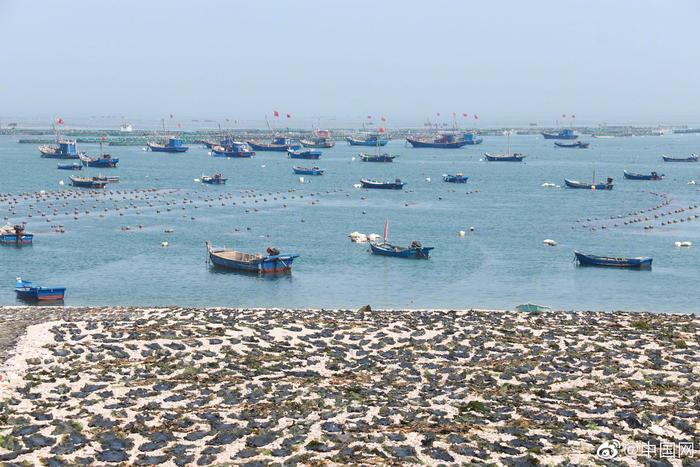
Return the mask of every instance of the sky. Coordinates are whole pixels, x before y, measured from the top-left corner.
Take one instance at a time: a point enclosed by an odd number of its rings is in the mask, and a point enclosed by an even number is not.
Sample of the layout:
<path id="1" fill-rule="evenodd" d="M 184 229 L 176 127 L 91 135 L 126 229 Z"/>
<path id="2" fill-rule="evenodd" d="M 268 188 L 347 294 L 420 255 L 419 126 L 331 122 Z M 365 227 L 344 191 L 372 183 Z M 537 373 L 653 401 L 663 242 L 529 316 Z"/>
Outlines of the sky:
<path id="1" fill-rule="evenodd" d="M 454 113 L 478 114 L 481 122 L 554 124 L 562 115 L 576 114 L 576 123 L 667 123 L 700 122 L 700 0 L 544 0 L 424 1 L 402 0 L 191 1 L 169 0 L 0 0 L 0 119 L 84 119 L 97 116 L 123 116 L 127 120 L 157 121 L 173 113 L 175 119 L 229 119 L 243 126 L 261 126 L 274 110 L 290 114 L 297 125 L 342 126 L 385 115 L 388 125 L 418 125 L 426 121 L 449 121 Z"/>

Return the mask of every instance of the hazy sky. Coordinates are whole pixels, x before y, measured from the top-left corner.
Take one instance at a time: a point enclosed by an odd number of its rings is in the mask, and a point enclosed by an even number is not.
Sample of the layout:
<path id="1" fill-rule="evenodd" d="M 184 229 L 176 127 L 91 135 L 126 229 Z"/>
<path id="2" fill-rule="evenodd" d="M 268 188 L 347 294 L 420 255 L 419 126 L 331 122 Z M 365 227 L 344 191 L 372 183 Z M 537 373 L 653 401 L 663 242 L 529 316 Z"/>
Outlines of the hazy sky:
<path id="1" fill-rule="evenodd" d="M 580 123 L 607 121 L 663 122 L 700 121 L 700 1 L 581 0 L 385 1 L 288 1 L 70 0 L 60 1 L 0 0 L 0 118 L 107 115 L 157 119 L 172 113 L 181 118 L 232 118 L 257 123 L 274 110 L 291 113 L 300 122 L 365 119 L 367 115 L 386 115 L 390 123 L 420 122 L 441 112 L 444 121 L 454 112 L 480 115 L 480 122 L 528 122 L 553 123 L 559 115 L 575 113 Z"/>

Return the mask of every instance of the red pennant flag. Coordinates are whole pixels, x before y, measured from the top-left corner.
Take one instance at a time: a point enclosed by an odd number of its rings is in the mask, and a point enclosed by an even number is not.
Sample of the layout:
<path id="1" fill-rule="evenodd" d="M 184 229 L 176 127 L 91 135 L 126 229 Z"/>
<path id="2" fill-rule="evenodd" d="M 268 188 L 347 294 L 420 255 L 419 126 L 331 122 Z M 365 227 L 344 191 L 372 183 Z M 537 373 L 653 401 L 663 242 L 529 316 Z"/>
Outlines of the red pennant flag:
<path id="1" fill-rule="evenodd" d="M 383 133 L 387 130 L 383 127 L 380 127 L 379 130 L 380 133 Z"/>
<path id="2" fill-rule="evenodd" d="M 388 239 L 388 219 L 385 220 L 384 233 L 384 241 L 386 242 Z"/>
<path id="3" fill-rule="evenodd" d="M 368 120 L 371 120 L 372 118 L 371 114 L 370 116 L 369 114 L 367 117 Z"/>
<path id="4" fill-rule="evenodd" d="M 287 113 L 286 116 L 286 118 L 289 118 L 287 119 L 291 118 L 291 114 L 289 113 Z"/>
<path id="5" fill-rule="evenodd" d="M 468 116 L 468 114 L 466 113 L 464 113 L 462 114 L 464 118 L 467 118 Z"/>
<path id="6" fill-rule="evenodd" d="M 63 118 L 62 120 L 62 118 L 60 118 L 60 117 L 55 120 L 56 124 L 63 125 L 65 123 Z"/>
<path id="7" fill-rule="evenodd" d="M 273 113 L 274 117 L 278 117 L 280 116 L 279 112 L 275 110 Z"/>
<path id="8" fill-rule="evenodd" d="M 103 135 L 101 138 L 102 141 L 106 141 L 107 139 L 107 137 Z"/>

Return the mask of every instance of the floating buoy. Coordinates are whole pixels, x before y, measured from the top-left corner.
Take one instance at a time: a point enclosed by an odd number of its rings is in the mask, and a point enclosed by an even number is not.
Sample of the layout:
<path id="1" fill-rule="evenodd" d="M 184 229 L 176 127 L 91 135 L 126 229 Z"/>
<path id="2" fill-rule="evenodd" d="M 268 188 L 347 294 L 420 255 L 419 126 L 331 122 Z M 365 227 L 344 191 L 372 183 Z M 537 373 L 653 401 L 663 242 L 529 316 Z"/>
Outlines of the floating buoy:
<path id="1" fill-rule="evenodd" d="M 425 178 L 426 182 L 431 182 L 431 178 L 429 177 L 427 177 Z"/>
<path id="2" fill-rule="evenodd" d="M 688 241 L 676 241 L 674 244 L 675 247 L 688 247 L 692 246 L 692 242 Z"/>
<path id="3" fill-rule="evenodd" d="M 550 246 L 556 246 L 557 244 L 557 242 L 555 240 L 551 239 L 545 239 L 544 241 L 543 239 L 543 244 Z"/>
<path id="4" fill-rule="evenodd" d="M 64 185 L 64 181 L 62 180 L 60 180 L 59 183 L 60 186 L 63 186 Z"/>
<path id="5" fill-rule="evenodd" d="M 353 187 L 356 188 L 361 188 L 362 185 L 360 184 L 354 184 Z"/>
<path id="6" fill-rule="evenodd" d="M 464 237 L 466 234 L 467 233 L 463 230 L 460 230 L 458 233 L 458 234 L 460 237 Z"/>
<path id="7" fill-rule="evenodd" d="M 554 188 L 559 186 L 554 183 L 545 182 L 540 186 L 547 188 Z"/>
<path id="8" fill-rule="evenodd" d="M 304 177 L 299 177 L 299 182 L 303 184 L 304 182 Z"/>
<path id="9" fill-rule="evenodd" d="M 469 230 L 472 232 L 475 231 L 475 227 L 473 226 L 471 226 Z"/>
<path id="10" fill-rule="evenodd" d="M 196 178 L 192 180 L 195 182 L 200 182 L 200 179 Z"/>
<path id="11" fill-rule="evenodd" d="M 267 166 L 264 164 L 260 166 L 262 167 L 260 168 L 264 168 Z"/>
<path id="12" fill-rule="evenodd" d="M 688 183 L 688 185 L 694 185 L 696 184 L 695 180 L 690 180 Z"/>

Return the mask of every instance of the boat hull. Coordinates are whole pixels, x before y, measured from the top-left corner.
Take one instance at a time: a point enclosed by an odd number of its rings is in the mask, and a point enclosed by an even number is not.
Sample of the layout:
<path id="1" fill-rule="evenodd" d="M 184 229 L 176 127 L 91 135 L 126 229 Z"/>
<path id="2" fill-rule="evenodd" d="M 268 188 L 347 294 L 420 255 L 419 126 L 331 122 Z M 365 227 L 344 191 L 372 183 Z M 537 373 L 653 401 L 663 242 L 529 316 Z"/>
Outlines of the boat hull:
<path id="1" fill-rule="evenodd" d="M 239 261 L 223 257 L 221 254 L 227 250 L 218 250 L 208 246 L 209 259 L 213 265 L 227 269 L 245 272 L 261 274 L 272 274 L 287 273 L 291 271 L 293 262 L 299 255 L 293 254 L 284 255 L 264 256 L 258 259 L 251 261 Z"/>
<path id="2" fill-rule="evenodd" d="M 255 151 L 217 151 L 212 149 L 212 157 L 239 158 L 250 158 L 255 155 Z"/>
<path id="3" fill-rule="evenodd" d="M 576 189 L 599 190 L 612 190 L 614 185 L 605 183 L 594 184 L 590 184 L 577 181 L 573 180 L 565 179 L 565 185 L 569 188 Z"/>
<path id="4" fill-rule="evenodd" d="M 404 248 L 398 247 L 385 243 L 380 244 L 374 243 L 370 243 L 371 252 L 378 255 L 412 259 L 428 259 L 430 252 L 435 247 L 414 247 Z"/>
<path id="5" fill-rule="evenodd" d="M 99 159 L 97 160 L 92 160 L 87 162 L 86 165 L 93 168 L 116 168 L 120 159 L 101 160 Z"/>
<path id="6" fill-rule="evenodd" d="M 351 146 L 367 146 L 369 147 L 384 146 L 388 143 L 388 139 L 370 140 L 361 140 L 354 138 L 349 137 L 345 139 L 350 143 Z"/>
<path id="7" fill-rule="evenodd" d="M 472 144 L 480 144 L 484 139 L 462 140 L 451 142 L 442 143 L 425 141 L 410 138 L 406 138 L 407 142 L 408 142 L 415 148 L 426 148 L 449 149 L 453 149 L 460 148 L 466 145 Z"/>
<path id="8" fill-rule="evenodd" d="M 444 176 L 443 177 L 443 181 L 449 183 L 467 183 L 468 179 L 469 178 L 465 176 L 453 175 L 446 175 Z"/>
<path id="9" fill-rule="evenodd" d="M 569 144 L 564 143 L 560 143 L 555 141 L 554 144 L 556 147 L 565 148 L 579 148 L 584 149 L 589 147 L 590 143 L 586 143 L 580 142 Z"/>
<path id="10" fill-rule="evenodd" d="M 699 162 L 700 158 L 696 156 L 693 157 L 693 156 L 685 158 L 676 158 L 664 156 L 662 156 L 663 161 L 666 162 Z"/>
<path id="11" fill-rule="evenodd" d="M 17 298 L 27 301 L 60 301 L 64 300 L 66 288 L 62 287 L 55 287 L 51 288 L 45 287 L 23 287 L 15 289 Z"/>
<path id="12" fill-rule="evenodd" d="M 66 154 L 60 153 L 54 153 L 44 152 L 40 150 L 42 159 L 43 158 L 53 159 L 68 160 L 72 160 L 79 159 L 79 155 Z"/>
<path id="13" fill-rule="evenodd" d="M 317 142 L 305 140 L 299 140 L 302 145 L 302 146 L 307 148 L 326 149 L 332 148 L 335 146 L 335 142 L 333 141 Z"/>
<path id="14" fill-rule="evenodd" d="M 642 174 L 630 173 L 625 171 L 623 172 L 625 179 L 634 180 L 651 180 L 656 181 L 664 179 L 664 174 Z"/>
<path id="15" fill-rule="evenodd" d="M 485 153 L 484 155 L 487 161 L 494 162 L 522 162 L 525 156 L 518 155 L 500 156 L 496 155 L 492 155 Z"/>
<path id="16" fill-rule="evenodd" d="M 323 175 L 325 171 L 324 169 L 312 169 L 297 167 L 293 167 L 293 171 L 295 174 L 302 175 Z"/>
<path id="17" fill-rule="evenodd" d="M 579 265 L 584 266 L 609 267 L 617 268 L 640 269 L 646 269 L 651 268 L 653 258 L 649 257 L 627 258 L 604 257 L 602 256 L 590 255 L 575 251 L 574 253 L 575 258 Z"/>
<path id="18" fill-rule="evenodd" d="M 287 151 L 290 159 L 295 159 L 318 160 L 320 158 L 322 153 L 319 151 L 300 151 L 302 152 Z"/>
<path id="19" fill-rule="evenodd" d="M 544 139 L 567 140 L 574 140 L 578 138 L 579 136 L 578 134 L 550 133 L 543 133 L 545 132 L 541 133 L 544 138 Z"/>
<path id="20" fill-rule="evenodd" d="M 397 156 L 392 156 L 387 154 L 375 155 L 368 155 L 360 153 L 359 155 L 362 162 L 366 162 L 385 163 L 391 163 Z"/>
<path id="21" fill-rule="evenodd" d="M 188 151 L 189 147 L 185 146 L 169 146 L 159 145 L 151 143 L 146 144 L 152 152 L 176 153 L 183 153 Z"/>
<path id="22" fill-rule="evenodd" d="M 82 165 L 78 164 L 71 164 L 69 165 L 59 165 L 56 167 L 60 170 L 82 170 Z"/>
<path id="23" fill-rule="evenodd" d="M 89 179 L 77 179 L 71 176 L 71 185 L 75 187 L 82 188 L 101 189 L 105 187 L 107 183 L 106 181 L 95 180 Z"/>
<path id="24" fill-rule="evenodd" d="M 360 181 L 362 187 L 368 189 L 380 189 L 397 190 L 401 190 L 405 184 L 404 182 L 378 182 L 364 179 Z"/>
<path id="25" fill-rule="evenodd" d="M 33 242 L 33 234 L 26 234 L 18 235 L 14 233 L 9 233 L 5 234 L 0 234 L 0 245 L 31 245 Z"/>

